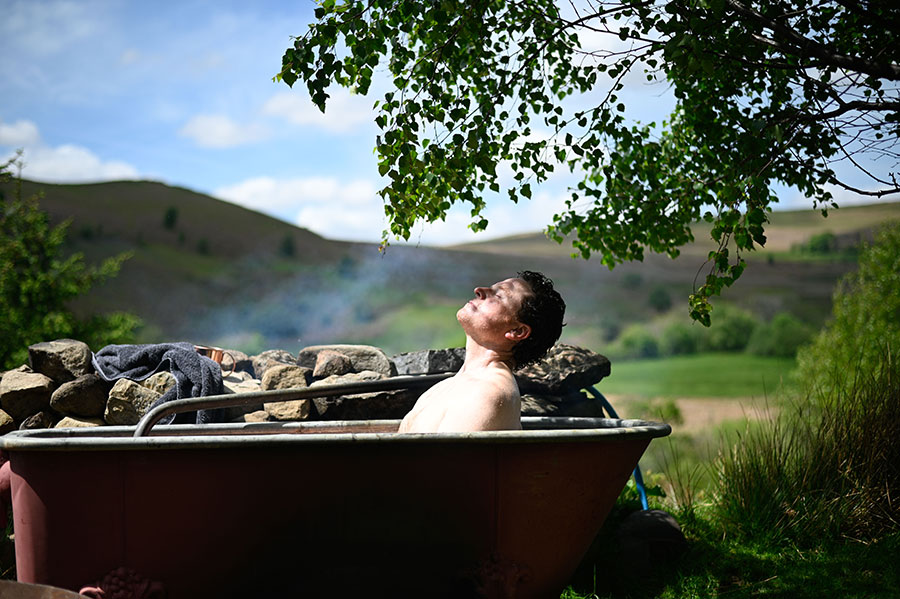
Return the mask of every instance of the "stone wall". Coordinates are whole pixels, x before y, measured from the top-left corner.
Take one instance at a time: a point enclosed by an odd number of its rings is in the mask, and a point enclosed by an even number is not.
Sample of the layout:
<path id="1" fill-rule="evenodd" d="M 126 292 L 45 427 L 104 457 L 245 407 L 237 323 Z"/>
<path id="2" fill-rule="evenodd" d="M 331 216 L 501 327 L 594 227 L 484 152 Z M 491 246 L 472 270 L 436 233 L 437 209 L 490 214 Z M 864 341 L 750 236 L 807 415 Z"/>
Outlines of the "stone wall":
<path id="1" fill-rule="evenodd" d="M 29 346 L 29 363 L 2 374 L 0 393 L 0 434 L 19 429 L 136 424 L 149 407 L 176 382 L 169 372 L 159 372 L 143 381 L 122 379 L 110 384 L 93 371 L 91 348 L 78 340 L 62 339 Z M 253 356 L 228 349 L 222 364 L 224 393 L 296 388 L 381 379 L 399 375 L 428 374 L 457 371 L 463 362 L 464 349 L 423 350 L 390 357 L 377 347 L 358 345 L 307 346 L 296 356 L 284 350 L 269 350 Z M 518 371 L 517 377 L 523 396 L 522 415 L 603 416 L 600 405 L 581 391 L 610 374 L 609 360 L 584 348 L 558 344 L 542 362 Z M 227 421 L 396 419 L 405 416 L 422 391 L 405 390 L 271 403 L 225 410 Z"/>

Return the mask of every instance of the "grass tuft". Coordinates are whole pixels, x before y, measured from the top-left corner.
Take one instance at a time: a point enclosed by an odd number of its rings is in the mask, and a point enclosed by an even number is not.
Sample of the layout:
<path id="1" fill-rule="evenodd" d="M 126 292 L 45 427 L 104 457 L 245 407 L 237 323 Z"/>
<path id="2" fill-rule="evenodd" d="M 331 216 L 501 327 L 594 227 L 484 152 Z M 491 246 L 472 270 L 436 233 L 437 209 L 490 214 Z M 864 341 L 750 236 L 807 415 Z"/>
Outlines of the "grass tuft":
<path id="1" fill-rule="evenodd" d="M 900 366 L 887 352 L 882 367 L 873 372 L 855 371 L 853 383 L 811 393 L 769 426 L 754 429 L 731 448 L 719 462 L 719 516 L 730 530 L 750 539 L 787 539 L 807 546 L 822 538 L 876 539 L 885 531 L 900 529 L 900 443 Z"/>

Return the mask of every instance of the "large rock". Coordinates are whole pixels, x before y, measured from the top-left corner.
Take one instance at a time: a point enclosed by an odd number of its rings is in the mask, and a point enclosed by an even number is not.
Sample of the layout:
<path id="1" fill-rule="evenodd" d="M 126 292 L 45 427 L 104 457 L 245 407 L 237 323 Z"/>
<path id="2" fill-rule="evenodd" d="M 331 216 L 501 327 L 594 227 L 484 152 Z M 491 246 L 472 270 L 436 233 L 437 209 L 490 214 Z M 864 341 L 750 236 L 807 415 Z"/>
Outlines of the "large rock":
<path id="1" fill-rule="evenodd" d="M 3 435 L 16 429 L 15 422 L 11 416 L 6 412 L 4 410 L 0 410 L 0 435 Z"/>
<path id="2" fill-rule="evenodd" d="M 400 354 L 392 358 L 398 374 L 403 375 L 432 374 L 459 371 L 465 359 L 465 348 L 454 348 L 450 349 L 424 350 Z"/>
<path id="3" fill-rule="evenodd" d="M 610 374 L 610 362 L 606 357 L 584 348 L 563 344 L 556 344 L 543 360 L 517 371 L 516 378 L 521 392 L 533 394 L 565 395 L 594 385 Z"/>
<path id="4" fill-rule="evenodd" d="M 128 379 L 119 379 L 110 391 L 104 416 L 104 420 L 111 425 L 135 425 L 155 401 L 159 398 L 160 394 L 137 383 Z"/>
<path id="5" fill-rule="evenodd" d="M 278 364 L 267 369 L 261 380 L 262 389 L 265 390 L 303 388 L 307 387 L 310 373 L 310 369 L 295 365 L 283 364 Z"/>
<path id="6" fill-rule="evenodd" d="M 152 375 L 146 379 L 139 382 L 140 385 L 157 393 L 163 395 L 178 383 L 174 375 L 168 371 L 161 371 Z"/>
<path id="7" fill-rule="evenodd" d="M 262 379 L 265 373 L 270 367 L 282 364 L 298 365 L 297 359 L 287 351 L 278 349 L 267 350 L 251 358 L 253 372 L 256 378 Z"/>
<path id="8" fill-rule="evenodd" d="M 279 364 L 268 369 L 262 379 L 262 390 L 289 389 L 306 388 L 310 369 L 295 365 Z M 304 420 L 310 417 L 311 409 L 310 400 L 305 399 L 263 403 L 263 407 L 270 419 L 282 421 Z"/>
<path id="9" fill-rule="evenodd" d="M 265 422 L 269 420 L 269 414 L 264 410 L 258 410 L 260 411 L 251 412 L 243 415 L 240 421 L 251 423 Z"/>
<path id="10" fill-rule="evenodd" d="M 521 416 L 557 416 L 580 417 L 593 417 L 600 418 L 608 416 L 604 413 L 601 403 L 597 400 L 590 398 L 579 392 L 565 396 L 533 395 L 526 394 L 522 396 L 521 405 Z"/>
<path id="11" fill-rule="evenodd" d="M 79 377 L 74 380 L 64 383 L 51 394 L 50 405 L 54 410 L 64 415 L 89 418 L 103 417 L 111 385 L 94 372 Z"/>
<path id="12" fill-rule="evenodd" d="M 16 420 L 20 422 L 50 406 L 51 395 L 54 389 L 54 382 L 48 377 L 43 374 L 32 372 L 26 368 L 20 368 L 5 373 L 0 381 L 0 407 Z"/>
<path id="13" fill-rule="evenodd" d="M 103 426 L 105 423 L 101 418 L 78 418 L 66 416 L 56 423 L 55 428 L 82 428 Z"/>
<path id="14" fill-rule="evenodd" d="M 21 430 L 43 429 L 52 428 L 59 418 L 60 417 L 48 408 L 30 416 L 23 420 L 19 428 Z"/>
<path id="15" fill-rule="evenodd" d="M 654 576 L 682 558 L 688 547 L 687 542 L 679 524 L 671 514 L 661 510 L 641 510 L 631 514 L 624 519 L 615 533 L 621 547 L 617 559 L 619 568 L 627 575 L 635 575 Z"/>
<path id="16" fill-rule="evenodd" d="M 91 360 L 92 355 L 88 345 L 80 341 L 69 339 L 61 339 L 32 345 L 28 349 L 30 365 L 34 371 L 44 374 L 58 383 L 66 382 L 93 371 Z"/>
<path id="17" fill-rule="evenodd" d="M 300 351 L 297 360 L 297 364 L 314 370 L 319 352 L 332 351 L 342 354 L 351 360 L 352 372 L 374 371 L 386 376 L 393 376 L 397 374 L 395 365 L 380 348 L 366 345 L 349 345 L 340 344 L 334 345 L 309 346 Z"/>
<path id="18" fill-rule="evenodd" d="M 264 410 L 269 420 L 286 421 L 290 421 L 305 420 L 309 418 L 311 411 L 311 402 L 306 398 L 301 400 L 291 400 L 279 402 L 269 402 L 264 404 Z"/>
<path id="19" fill-rule="evenodd" d="M 335 375 L 339 376 L 353 372 L 353 367 L 351 359 L 342 353 L 331 350 L 325 350 L 318 353 L 312 375 L 313 378 L 320 379 Z"/>
<path id="20" fill-rule="evenodd" d="M 332 397 L 313 398 L 316 415 L 320 420 L 356 420 L 395 419 L 402 418 L 413 406 L 416 400 L 423 391 L 419 389 L 413 390 L 401 390 L 356 394 Z M 386 378 L 381 373 L 369 371 L 338 376 L 333 376 L 311 383 L 310 389 L 326 385 L 346 384 L 364 381 L 379 380 Z"/>
<path id="21" fill-rule="evenodd" d="M 245 371 L 236 371 L 227 376 L 223 376 L 223 391 L 227 394 L 257 392 L 262 390 L 261 381 L 252 377 L 251 374 Z M 251 404 L 225 408 L 225 413 L 224 418 L 226 422 L 238 421 L 245 421 L 243 416 L 247 414 L 263 410 L 262 402 Z"/>

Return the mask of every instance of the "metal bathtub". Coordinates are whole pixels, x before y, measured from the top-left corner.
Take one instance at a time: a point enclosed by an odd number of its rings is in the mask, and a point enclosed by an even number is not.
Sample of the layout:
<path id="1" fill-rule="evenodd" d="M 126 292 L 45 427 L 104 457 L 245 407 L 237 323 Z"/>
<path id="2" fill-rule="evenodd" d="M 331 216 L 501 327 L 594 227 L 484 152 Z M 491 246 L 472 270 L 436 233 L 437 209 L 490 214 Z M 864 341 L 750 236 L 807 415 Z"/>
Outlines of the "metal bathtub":
<path id="1" fill-rule="evenodd" d="M 523 418 L 523 430 L 451 434 L 396 434 L 399 420 L 156 426 L 149 436 L 134 437 L 135 427 L 18 431 L 0 438 L 0 445 L 10 461 L 18 581 L 77 590 L 122 565 L 163 585 L 169 599 L 239 597 L 387 596 L 392 597 L 558 597 L 590 544 L 650 440 L 670 433 L 669 425 L 641 421 L 589 418 Z M 225 395 L 233 405 L 243 398 Z"/>

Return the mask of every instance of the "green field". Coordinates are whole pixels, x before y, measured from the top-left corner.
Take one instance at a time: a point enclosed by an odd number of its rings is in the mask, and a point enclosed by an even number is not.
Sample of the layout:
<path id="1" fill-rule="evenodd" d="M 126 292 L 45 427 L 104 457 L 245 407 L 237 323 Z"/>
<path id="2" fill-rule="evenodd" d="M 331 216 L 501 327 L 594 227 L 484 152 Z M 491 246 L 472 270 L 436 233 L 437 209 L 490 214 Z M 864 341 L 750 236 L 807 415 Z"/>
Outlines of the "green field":
<path id="1" fill-rule="evenodd" d="M 652 398 L 676 399 L 681 398 L 771 398 L 778 392 L 784 383 L 789 381 L 790 374 L 796 364 L 794 358 L 779 358 L 755 356 L 742 353 L 710 353 L 694 355 L 632 361 L 622 361 L 613 363 L 610 376 L 597 385 L 598 389 L 605 394 Z"/>

